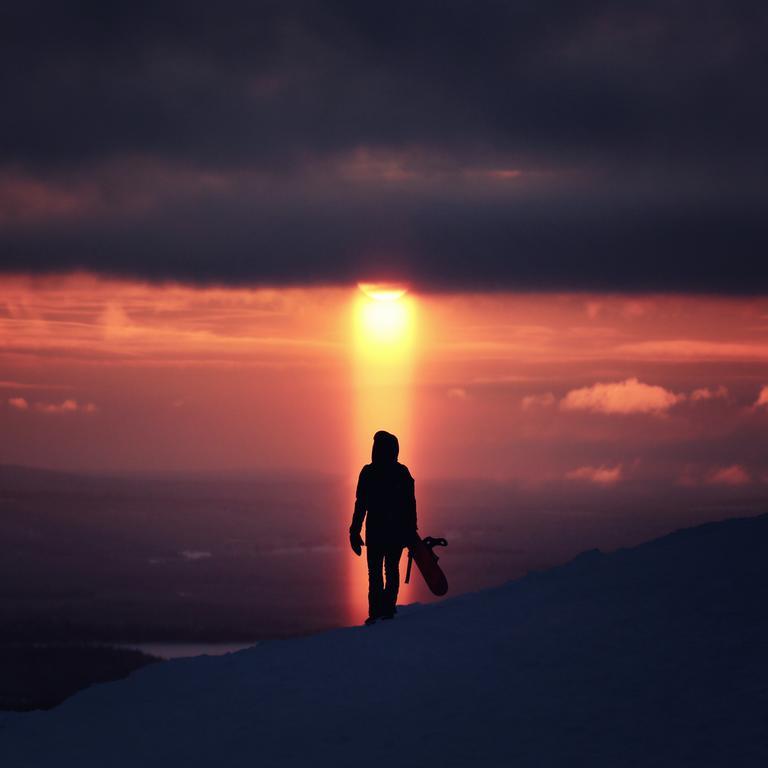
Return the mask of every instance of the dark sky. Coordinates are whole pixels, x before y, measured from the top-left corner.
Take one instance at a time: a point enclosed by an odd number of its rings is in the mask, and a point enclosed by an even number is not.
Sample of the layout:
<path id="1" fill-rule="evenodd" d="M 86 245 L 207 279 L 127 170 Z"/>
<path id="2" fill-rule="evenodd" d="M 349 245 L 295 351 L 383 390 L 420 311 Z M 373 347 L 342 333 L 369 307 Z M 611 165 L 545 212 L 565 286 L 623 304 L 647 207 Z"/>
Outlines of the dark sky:
<path id="1" fill-rule="evenodd" d="M 87 269 L 134 276 L 220 282 L 327 283 L 399 276 L 428 289 L 588 289 L 764 292 L 768 287 L 768 205 L 766 194 L 768 5 L 737 0 L 468 2 L 187 2 L 179 3 L 5 2 L 0 14 L 0 263 L 8 271 Z"/>

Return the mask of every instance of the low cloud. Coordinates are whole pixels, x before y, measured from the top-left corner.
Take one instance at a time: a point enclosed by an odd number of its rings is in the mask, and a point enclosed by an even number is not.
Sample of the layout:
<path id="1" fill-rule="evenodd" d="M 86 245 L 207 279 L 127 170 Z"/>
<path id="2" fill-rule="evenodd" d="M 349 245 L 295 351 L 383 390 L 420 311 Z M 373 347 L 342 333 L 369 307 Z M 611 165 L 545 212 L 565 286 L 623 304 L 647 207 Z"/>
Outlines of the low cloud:
<path id="1" fill-rule="evenodd" d="M 622 309 L 622 314 L 625 318 L 632 319 L 643 317 L 652 310 L 652 303 L 641 301 L 633 300 L 625 303 Z"/>
<path id="2" fill-rule="evenodd" d="M 303 556 L 309 554 L 336 554 L 342 550 L 339 546 L 324 544 L 316 544 L 307 546 L 303 545 L 287 546 L 266 550 L 265 554 L 272 556 Z"/>
<path id="3" fill-rule="evenodd" d="M 29 390 L 52 390 L 71 389 L 71 385 L 53 384 L 29 383 L 12 380 L 0 380 L 0 389 Z"/>
<path id="4" fill-rule="evenodd" d="M 575 480 L 591 482 L 600 485 L 611 485 L 616 483 L 621 479 L 622 471 L 620 464 L 613 467 L 599 466 L 601 467 L 584 466 L 570 471 L 566 473 L 566 478 L 570 480 Z"/>
<path id="5" fill-rule="evenodd" d="M 466 389 L 459 387 L 455 387 L 447 390 L 446 395 L 449 399 L 462 400 L 467 399 L 468 395 Z"/>
<path id="6" fill-rule="evenodd" d="M 755 408 L 762 407 L 768 407 L 768 385 L 762 386 L 762 388 L 754 405 Z"/>
<path id="7" fill-rule="evenodd" d="M 750 476 L 744 468 L 737 464 L 720 468 L 713 471 L 708 478 L 708 483 L 721 485 L 738 486 L 749 483 L 751 480 Z"/>
<path id="8" fill-rule="evenodd" d="M 550 392 L 545 393 L 528 395 L 522 398 L 521 403 L 522 409 L 527 411 L 539 408 L 546 408 L 552 406 L 555 402 L 555 396 Z"/>
<path id="9" fill-rule="evenodd" d="M 29 406 L 28 402 L 25 398 L 21 397 L 13 397 L 8 399 L 8 402 L 11 407 L 18 410 L 28 410 Z"/>
<path id="10" fill-rule="evenodd" d="M 88 414 L 97 412 L 98 408 L 95 404 L 90 402 L 81 404 L 76 400 L 72 399 L 67 399 L 60 403 L 38 402 L 35 404 L 35 408 L 38 412 L 48 414 L 60 414 L 80 412 Z"/>
<path id="11" fill-rule="evenodd" d="M 690 396 L 690 400 L 693 402 L 715 399 L 726 399 L 728 396 L 728 391 L 726 387 L 721 385 L 716 388 L 698 388 L 693 391 Z"/>
<path id="12" fill-rule="evenodd" d="M 179 553 L 181 557 L 188 561 L 196 561 L 201 560 L 208 559 L 212 557 L 212 553 L 210 551 L 196 550 L 183 550 Z"/>
<path id="13" fill-rule="evenodd" d="M 600 313 L 603 307 L 602 303 L 597 301 L 591 301 L 586 303 L 585 309 L 587 316 L 591 319 L 596 319 Z"/>
<path id="14" fill-rule="evenodd" d="M 615 351 L 641 360 L 676 361 L 758 361 L 763 362 L 768 360 L 768 344 L 760 342 L 712 341 L 696 339 L 670 339 L 633 342 L 618 346 Z"/>
<path id="15" fill-rule="evenodd" d="M 624 381 L 612 383 L 599 383 L 570 391 L 560 402 L 560 408 L 565 411 L 588 411 L 609 414 L 631 414 L 640 413 L 661 414 L 686 398 L 684 394 L 676 394 L 660 386 L 646 384 L 635 378 L 630 378 Z"/>

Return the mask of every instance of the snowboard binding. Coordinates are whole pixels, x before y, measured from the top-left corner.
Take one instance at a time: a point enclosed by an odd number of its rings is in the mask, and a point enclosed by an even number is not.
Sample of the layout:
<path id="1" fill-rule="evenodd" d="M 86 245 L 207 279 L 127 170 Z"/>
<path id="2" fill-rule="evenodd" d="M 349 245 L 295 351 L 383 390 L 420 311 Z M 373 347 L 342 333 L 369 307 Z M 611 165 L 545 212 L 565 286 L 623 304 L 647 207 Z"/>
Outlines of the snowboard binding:
<path id="1" fill-rule="evenodd" d="M 437 546 L 441 546 L 445 547 L 449 544 L 445 538 L 428 536 L 423 539 L 424 544 L 431 549 Z M 435 555 L 436 559 L 438 557 Z"/>

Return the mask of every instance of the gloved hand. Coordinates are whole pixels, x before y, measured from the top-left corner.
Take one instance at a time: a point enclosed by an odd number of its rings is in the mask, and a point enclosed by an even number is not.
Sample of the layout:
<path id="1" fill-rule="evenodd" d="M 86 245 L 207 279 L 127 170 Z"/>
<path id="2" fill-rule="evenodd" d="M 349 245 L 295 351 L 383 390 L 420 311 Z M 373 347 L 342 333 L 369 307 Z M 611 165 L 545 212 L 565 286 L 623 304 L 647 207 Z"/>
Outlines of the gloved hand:
<path id="1" fill-rule="evenodd" d="M 350 532 L 350 545 L 353 551 L 357 556 L 361 556 L 362 551 L 362 547 L 365 543 L 359 533 Z"/>

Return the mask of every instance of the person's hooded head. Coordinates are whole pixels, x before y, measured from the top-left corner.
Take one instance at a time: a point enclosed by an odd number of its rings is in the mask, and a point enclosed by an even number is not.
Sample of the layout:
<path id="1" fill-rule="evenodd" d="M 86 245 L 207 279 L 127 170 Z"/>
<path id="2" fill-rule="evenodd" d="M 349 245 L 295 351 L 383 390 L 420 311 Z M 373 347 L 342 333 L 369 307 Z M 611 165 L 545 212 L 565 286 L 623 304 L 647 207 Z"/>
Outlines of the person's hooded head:
<path id="1" fill-rule="evenodd" d="M 399 443 L 396 436 L 382 430 L 375 433 L 373 440 L 372 457 L 372 462 L 377 465 L 382 464 L 396 463 L 399 452 Z"/>

